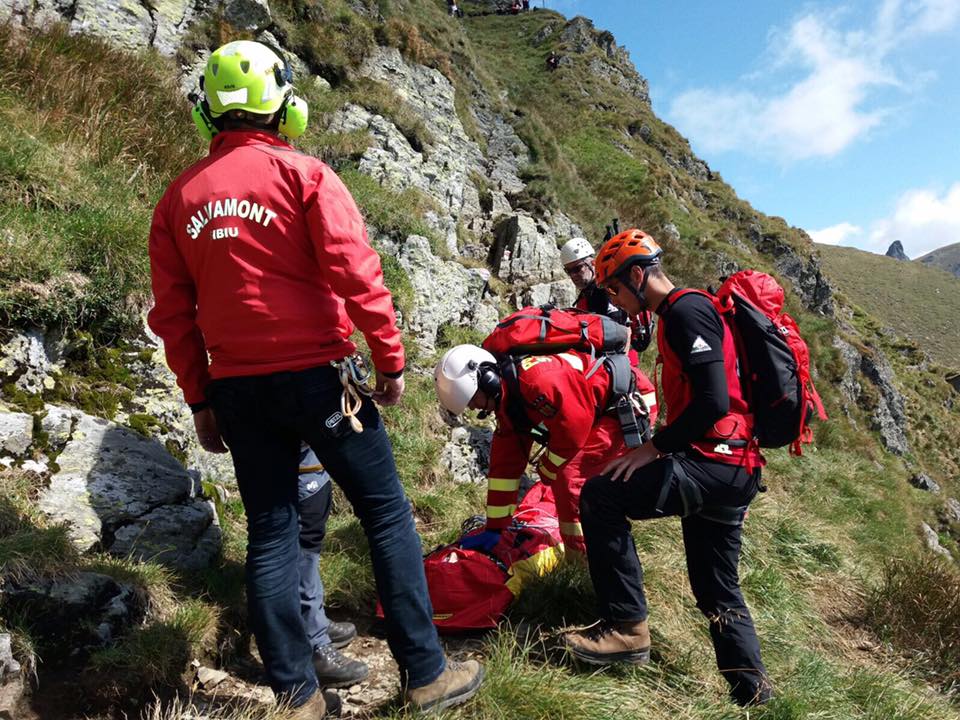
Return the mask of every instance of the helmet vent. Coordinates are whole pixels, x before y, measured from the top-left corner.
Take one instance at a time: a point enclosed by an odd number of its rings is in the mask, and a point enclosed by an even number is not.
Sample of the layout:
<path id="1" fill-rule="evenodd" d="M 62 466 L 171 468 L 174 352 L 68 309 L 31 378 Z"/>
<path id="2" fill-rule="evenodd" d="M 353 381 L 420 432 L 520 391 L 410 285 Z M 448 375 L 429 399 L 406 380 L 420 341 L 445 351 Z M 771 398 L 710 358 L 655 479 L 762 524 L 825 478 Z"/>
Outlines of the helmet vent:
<path id="1" fill-rule="evenodd" d="M 219 64 L 215 63 L 211 65 L 211 72 L 215 77 L 218 73 L 219 68 Z"/>
<path id="2" fill-rule="evenodd" d="M 246 60 L 242 60 L 240 64 L 240 67 L 243 73 L 246 74 L 249 72 L 250 66 L 250 62 Z"/>

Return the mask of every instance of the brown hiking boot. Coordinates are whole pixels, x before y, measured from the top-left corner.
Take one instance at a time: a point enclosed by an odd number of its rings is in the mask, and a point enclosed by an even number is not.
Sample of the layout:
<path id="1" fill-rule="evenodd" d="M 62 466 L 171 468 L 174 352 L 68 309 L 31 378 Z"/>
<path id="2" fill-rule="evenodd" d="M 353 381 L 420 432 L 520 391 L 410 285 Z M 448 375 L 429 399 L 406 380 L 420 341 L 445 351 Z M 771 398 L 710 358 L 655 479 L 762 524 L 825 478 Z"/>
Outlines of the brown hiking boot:
<path id="1" fill-rule="evenodd" d="M 340 717 L 342 705 L 338 695 L 331 691 L 325 691 L 318 689 L 305 703 L 293 709 L 288 716 L 288 720 L 320 720 L 324 718 L 331 718 Z"/>
<path id="2" fill-rule="evenodd" d="M 570 653 L 582 661 L 597 665 L 608 665 L 619 662 L 637 665 L 647 663 L 650 658 L 650 635 L 647 620 L 637 622 L 618 623 L 607 621 L 602 621 L 582 631 L 564 635 L 565 644 Z"/>
<path id="3" fill-rule="evenodd" d="M 447 667 L 436 680 L 425 686 L 407 690 L 405 694 L 406 701 L 421 711 L 430 710 L 440 710 L 463 703 L 476 693 L 484 679 L 484 669 L 475 659 L 462 662 L 447 662 Z"/>

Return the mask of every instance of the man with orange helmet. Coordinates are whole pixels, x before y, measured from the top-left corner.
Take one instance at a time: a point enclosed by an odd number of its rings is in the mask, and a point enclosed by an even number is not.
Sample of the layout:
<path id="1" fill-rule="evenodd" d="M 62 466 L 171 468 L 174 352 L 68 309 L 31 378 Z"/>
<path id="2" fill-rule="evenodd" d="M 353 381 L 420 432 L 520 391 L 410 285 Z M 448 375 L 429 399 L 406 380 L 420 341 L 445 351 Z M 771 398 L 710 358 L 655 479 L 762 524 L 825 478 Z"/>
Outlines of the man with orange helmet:
<path id="1" fill-rule="evenodd" d="M 459 345 L 446 352 L 435 369 L 435 385 L 440 403 L 455 416 L 470 408 L 497 415 L 497 429 L 493 438 L 488 475 L 487 515 L 486 531 L 464 541 L 463 547 L 489 549 L 497 543 L 501 531 L 509 526 L 516 506 L 520 481 L 528 463 L 535 433 L 546 446 L 538 467 L 541 479 L 553 488 L 564 547 L 581 553 L 585 550 L 579 514 L 580 491 L 585 479 L 599 472 L 609 460 L 627 450 L 619 420 L 611 408 L 611 377 L 603 365 L 590 372 L 595 359 L 586 353 L 571 351 L 553 355 L 530 355 L 517 362 L 517 383 L 508 383 L 493 353 L 473 345 Z M 637 368 L 631 368 L 652 424 L 657 416 L 653 384 Z"/>
<path id="2" fill-rule="evenodd" d="M 568 650 L 581 660 L 598 665 L 647 662 L 650 655 L 650 638 L 640 564 L 630 530 L 630 521 L 673 515 L 681 517 L 689 579 L 700 610 L 708 618 L 719 669 L 728 682 L 732 699 L 743 706 L 765 702 L 771 695 L 754 626 L 739 586 L 738 570 L 742 527 L 747 507 L 759 490 L 762 459 L 753 438 L 753 418 L 741 391 L 733 333 L 705 293 L 676 288 L 661 269 L 662 250 L 652 237 L 634 228 L 609 239 L 596 255 L 597 282 L 608 291 L 612 301 L 632 317 L 647 309 L 659 315 L 658 342 L 667 420 L 650 441 L 608 463 L 602 475 L 589 479 L 581 492 L 581 515 L 591 576 L 601 609 L 601 622 L 592 628 L 565 636 Z"/>

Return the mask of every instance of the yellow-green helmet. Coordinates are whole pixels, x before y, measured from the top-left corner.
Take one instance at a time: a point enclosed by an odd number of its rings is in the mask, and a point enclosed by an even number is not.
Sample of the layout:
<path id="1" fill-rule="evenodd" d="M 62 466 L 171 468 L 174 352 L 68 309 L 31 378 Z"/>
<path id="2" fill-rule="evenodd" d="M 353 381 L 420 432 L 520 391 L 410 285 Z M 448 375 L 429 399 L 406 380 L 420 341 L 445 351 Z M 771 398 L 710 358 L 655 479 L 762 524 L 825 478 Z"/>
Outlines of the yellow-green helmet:
<path id="1" fill-rule="evenodd" d="M 241 40 L 228 43 L 217 49 L 210 57 L 206 65 L 201 84 L 212 116 L 216 118 L 231 110 L 242 110 L 250 113 L 268 115 L 279 110 L 285 98 L 292 90 L 292 79 L 289 67 L 281 57 L 269 47 L 254 41 Z"/>

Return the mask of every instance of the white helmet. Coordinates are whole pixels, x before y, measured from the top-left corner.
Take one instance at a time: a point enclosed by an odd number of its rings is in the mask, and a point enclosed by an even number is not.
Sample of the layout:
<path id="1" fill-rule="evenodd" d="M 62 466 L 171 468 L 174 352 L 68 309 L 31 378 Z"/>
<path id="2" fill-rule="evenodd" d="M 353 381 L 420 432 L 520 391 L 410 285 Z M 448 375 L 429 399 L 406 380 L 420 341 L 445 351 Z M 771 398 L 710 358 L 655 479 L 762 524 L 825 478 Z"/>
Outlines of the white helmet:
<path id="1" fill-rule="evenodd" d="M 491 353 L 475 345 L 464 344 L 456 346 L 445 353 L 435 368 L 435 385 L 440 404 L 454 415 L 459 415 L 465 411 L 470 401 L 478 390 L 480 382 L 480 364 L 485 363 L 496 365 L 496 359 Z"/>
<path id="2" fill-rule="evenodd" d="M 565 266 L 588 257 L 592 257 L 595 253 L 594 249 L 586 239 L 581 237 L 577 237 L 569 240 L 561 247 L 561 262 Z"/>

